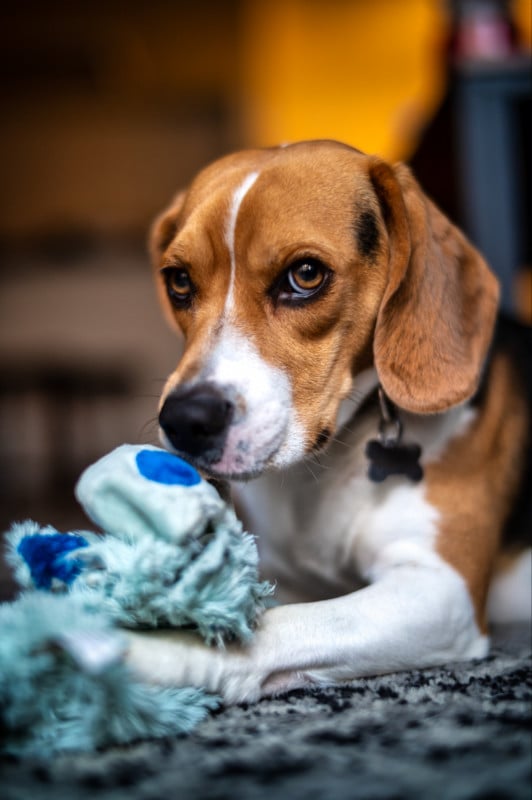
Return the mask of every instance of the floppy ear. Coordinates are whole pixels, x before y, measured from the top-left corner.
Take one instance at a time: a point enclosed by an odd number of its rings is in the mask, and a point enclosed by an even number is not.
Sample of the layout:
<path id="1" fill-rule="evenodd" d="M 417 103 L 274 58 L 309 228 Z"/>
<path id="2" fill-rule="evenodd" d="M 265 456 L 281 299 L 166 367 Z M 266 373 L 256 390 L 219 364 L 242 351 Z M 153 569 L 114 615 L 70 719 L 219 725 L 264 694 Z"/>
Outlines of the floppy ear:
<path id="1" fill-rule="evenodd" d="M 407 167 L 399 164 L 394 168 L 375 158 L 370 167 L 370 178 L 378 196 L 389 237 L 389 265 L 388 280 L 379 311 L 374 340 L 374 358 L 380 381 L 386 393 L 399 407 L 415 413 L 434 413 L 443 411 L 466 400 L 475 392 L 493 332 L 498 300 L 498 283 L 482 257 L 463 235 L 423 193 Z"/>
<path id="2" fill-rule="evenodd" d="M 176 195 L 168 208 L 163 211 L 154 221 L 151 227 L 149 235 L 149 249 L 153 265 L 158 266 L 161 257 L 173 239 L 177 231 L 181 211 L 184 203 L 186 192 L 183 190 Z"/>

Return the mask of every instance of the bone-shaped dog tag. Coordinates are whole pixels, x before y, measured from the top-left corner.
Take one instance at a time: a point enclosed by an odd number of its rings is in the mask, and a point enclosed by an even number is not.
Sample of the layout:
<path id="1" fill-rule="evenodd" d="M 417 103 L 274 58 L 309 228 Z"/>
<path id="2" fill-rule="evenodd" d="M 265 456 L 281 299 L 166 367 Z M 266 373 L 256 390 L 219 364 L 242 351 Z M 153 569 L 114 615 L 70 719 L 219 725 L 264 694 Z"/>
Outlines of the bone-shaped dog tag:
<path id="1" fill-rule="evenodd" d="M 393 475 L 404 475 L 414 482 L 420 482 L 423 477 L 423 469 L 419 461 L 421 454 L 421 447 L 416 444 L 406 444 L 388 443 L 370 439 L 366 446 L 366 455 L 370 462 L 368 477 L 374 482 L 378 483 Z"/>

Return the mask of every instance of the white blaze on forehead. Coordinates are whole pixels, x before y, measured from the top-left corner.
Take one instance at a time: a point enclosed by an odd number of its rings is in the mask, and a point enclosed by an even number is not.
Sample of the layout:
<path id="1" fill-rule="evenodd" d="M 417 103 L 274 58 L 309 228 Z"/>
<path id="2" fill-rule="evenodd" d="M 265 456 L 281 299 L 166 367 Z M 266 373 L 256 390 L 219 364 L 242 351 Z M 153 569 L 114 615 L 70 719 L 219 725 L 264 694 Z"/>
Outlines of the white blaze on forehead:
<path id="1" fill-rule="evenodd" d="M 242 202 L 244 198 L 259 176 L 259 172 L 255 171 L 247 175 L 243 181 L 234 192 L 225 231 L 225 239 L 229 250 L 231 267 L 230 282 L 225 307 L 226 313 L 232 309 L 236 266 L 235 247 L 235 234 L 238 215 Z"/>

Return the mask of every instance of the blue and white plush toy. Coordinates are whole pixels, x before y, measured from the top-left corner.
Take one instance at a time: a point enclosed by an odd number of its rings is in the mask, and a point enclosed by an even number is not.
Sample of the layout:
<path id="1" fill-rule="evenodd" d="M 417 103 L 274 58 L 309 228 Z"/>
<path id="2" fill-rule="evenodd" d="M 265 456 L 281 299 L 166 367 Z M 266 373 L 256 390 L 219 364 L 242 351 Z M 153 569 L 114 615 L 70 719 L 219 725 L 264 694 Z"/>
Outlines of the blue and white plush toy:
<path id="1" fill-rule="evenodd" d="M 214 488 L 186 462 L 156 447 L 123 445 L 86 470 L 76 488 L 76 495 L 91 519 L 104 531 L 103 535 L 91 532 L 62 533 L 29 521 L 14 525 L 7 535 L 9 560 L 24 591 L 17 601 L 0 605 L 0 724 L 4 732 L 4 751 L 44 756 L 60 751 L 83 750 L 188 731 L 219 703 L 218 699 L 192 688 L 171 690 L 143 684 L 130 672 L 125 662 L 125 638 L 119 628 L 187 627 L 197 630 L 207 643 L 218 646 L 229 640 L 248 641 L 272 586 L 258 580 L 256 545 Z"/>

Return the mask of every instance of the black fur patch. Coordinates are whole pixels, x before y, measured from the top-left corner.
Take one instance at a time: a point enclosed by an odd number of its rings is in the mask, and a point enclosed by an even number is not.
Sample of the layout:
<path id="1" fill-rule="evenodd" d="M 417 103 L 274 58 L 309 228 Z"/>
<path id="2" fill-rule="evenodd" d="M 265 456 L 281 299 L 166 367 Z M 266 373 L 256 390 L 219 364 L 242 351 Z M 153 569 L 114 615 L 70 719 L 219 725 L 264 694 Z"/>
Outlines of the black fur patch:
<path id="1" fill-rule="evenodd" d="M 531 543 L 532 519 L 532 340 L 532 328 L 504 314 L 500 313 L 491 350 L 491 359 L 495 353 L 504 353 L 511 363 L 515 382 L 526 399 L 528 408 L 528 430 L 525 438 L 520 444 L 523 461 L 520 486 L 504 528 L 502 546 L 509 551 L 529 547 Z M 491 364 L 490 359 L 478 393 L 474 400 L 474 404 L 480 405 L 484 402 Z"/>
<path id="2" fill-rule="evenodd" d="M 355 222 L 355 231 L 358 248 L 362 255 L 366 258 L 373 260 L 379 248 L 380 237 L 377 219 L 373 211 L 369 210 L 364 210 L 358 217 Z"/>
<path id="3" fill-rule="evenodd" d="M 325 427 L 319 434 L 313 447 L 313 451 L 321 450 L 327 444 L 330 439 L 331 435 L 331 431 Z"/>

